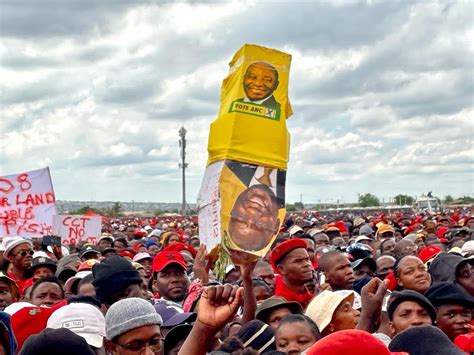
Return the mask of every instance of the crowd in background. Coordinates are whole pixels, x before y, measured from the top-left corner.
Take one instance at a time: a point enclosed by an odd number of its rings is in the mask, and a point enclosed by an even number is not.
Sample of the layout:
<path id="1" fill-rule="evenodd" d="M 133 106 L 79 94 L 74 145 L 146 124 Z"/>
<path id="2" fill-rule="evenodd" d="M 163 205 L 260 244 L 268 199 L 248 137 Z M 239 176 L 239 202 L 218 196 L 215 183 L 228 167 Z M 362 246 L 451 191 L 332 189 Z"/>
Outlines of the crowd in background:
<path id="1" fill-rule="evenodd" d="M 237 354 L 443 354 L 462 354 L 474 352 L 474 331 L 472 313 L 474 306 L 474 221 L 468 208 L 435 213 L 391 211 L 359 215 L 335 213 L 323 216 L 316 212 L 289 214 L 266 257 L 239 266 L 230 264 L 226 267 L 224 279 L 219 280 L 213 272 L 213 262 L 200 240 L 197 217 L 135 218 L 103 219 L 103 233 L 94 245 L 81 242 L 74 245 L 49 245 L 44 237 L 28 239 L 17 236 L 0 236 L 0 354 Z"/>

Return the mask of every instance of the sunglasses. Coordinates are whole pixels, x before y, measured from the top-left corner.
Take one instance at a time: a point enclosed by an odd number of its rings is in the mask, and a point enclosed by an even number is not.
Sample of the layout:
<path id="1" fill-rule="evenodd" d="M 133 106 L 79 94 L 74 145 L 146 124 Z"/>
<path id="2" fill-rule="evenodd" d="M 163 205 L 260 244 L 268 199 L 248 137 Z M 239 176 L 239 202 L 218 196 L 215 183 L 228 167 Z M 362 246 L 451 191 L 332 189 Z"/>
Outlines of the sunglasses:
<path id="1" fill-rule="evenodd" d="M 31 257 L 34 253 L 34 252 L 35 251 L 31 250 L 26 251 L 24 250 L 20 252 L 16 254 L 15 253 L 15 257 L 17 255 L 21 255 L 19 256 L 24 257 L 28 255 L 28 253 Z"/>
<path id="2" fill-rule="evenodd" d="M 150 347 L 152 351 L 157 351 L 161 350 L 163 346 L 163 342 L 164 338 L 162 337 L 157 337 L 151 339 L 147 341 L 139 339 L 133 340 L 126 344 L 122 344 L 118 343 L 117 344 L 127 350 L 137 352 L 142 350 L 146 347 L 148 346 Z"/>

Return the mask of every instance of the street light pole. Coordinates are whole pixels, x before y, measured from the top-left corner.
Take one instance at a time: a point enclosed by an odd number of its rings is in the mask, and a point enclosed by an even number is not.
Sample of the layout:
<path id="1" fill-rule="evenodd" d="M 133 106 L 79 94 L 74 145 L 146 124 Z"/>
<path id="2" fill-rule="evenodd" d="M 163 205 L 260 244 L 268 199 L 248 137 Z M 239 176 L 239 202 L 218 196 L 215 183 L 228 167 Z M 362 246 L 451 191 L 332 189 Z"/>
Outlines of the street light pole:
<path id="1" fill-rule="evenodd" d="M 186 206 L 185 183 L 185 169 L 186 169 L 188 165 L 185 158 L 186 156 L 186 136 L 187 130 L 183 127 L 181 127 L 179 131 L 179 135 L 180 139 L 179 141 L 180 153 L 181 162 L 179 166 L 182 170 L 182 206 L 181 211 L 182 215 L 186 215 Z"/>

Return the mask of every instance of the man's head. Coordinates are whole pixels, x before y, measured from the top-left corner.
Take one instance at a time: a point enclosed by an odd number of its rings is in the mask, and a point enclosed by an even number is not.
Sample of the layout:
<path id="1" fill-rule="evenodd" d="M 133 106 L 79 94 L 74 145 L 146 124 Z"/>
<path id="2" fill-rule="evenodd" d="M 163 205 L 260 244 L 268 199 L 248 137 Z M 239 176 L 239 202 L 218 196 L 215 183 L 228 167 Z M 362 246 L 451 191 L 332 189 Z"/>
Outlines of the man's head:
<path id="1" fill-rule="evenodd" d="M 352 289 L 355 279 L 353 270 L 351 264 L 344 254 L 340 252 L 335 250 L 331 250 L 321 255 L 319 262 L 319 270 L 326 275 L 326 280 L 330 285 L 334 291 L 344 289 Z"/>
<path id="2" fill-rule="evenodd" d="M 140 285 L 142 284 L 142 280 L 138 272 L 131 263 L 124 258 L 118 255 L 112 255 L 101 263 L 95 264 L 92 269 L 94 277 L 93 285 L 94 285 L 97 297 L 101 303 L 107 306 L 111 305 L 119 300 L 132 297 L 141 297 L 142 293 Z"/>
<path id="3" fill-rule="evenodd" d="M 114 238 L 110 235 L 104 234 L 106 235 L 102 235 L 99 239 L 97 245 L 100 251 L 104 250 L 105 249 L 110 248 L 113 246 Z"/>
<path id="4" fill-rule="evenodd" d="M 306 250 L 306 242 L 301 239 L 289 239 L 275 246 L 272 250 L 271 255 L 271 259 L 274 267 L 289 284 L 304 284 L 312 279 L 312 273 L 313 269 L 310 261 L 308 252 Z"/>
<path id="5" fill-rule="evenodd" d="M 19 292 L 18 288 L 15 282 L 10 278 L 2 272 L 0 270 L 0 311 L 2 311 L 9 305 L 17 300 Z"/>
<path id="6" fill-rule="evenodd" d="M 468 333 L 467 325 L 472 321 L 472 311 L 474 307 L 474 298 L 464 289 L 458 285 L 450 282 L 441 282 L 433 285 L 426 291 L 425 295 L 435 307 L 437 312 L 436 324 L 452 341 L 459 335 Z"/>
<path id="7" fill-rule="evenodd" d="M 10 261 L 16 269 L 25 270 L 31 266 L 32 262 L 32 256 L 34 253 L 32 245 L 30 241 L 20 237 L 16 236 L 12 237 L 5 237 L 3 242 L 5 249 L 3 257 Z"/>
<path id="8" fill-rule="evenodd" d="M 398 259 L 408 255 L 411 255 L 416 256 L 417 254 L 417 248 L 413 241 L 412 241 L 408 239 L 402 239 L 395 244 L 394 251 L 394 256 Z"/>
<path id="9" fill-rule="evenodd" d="M 273 293 L 275 286 L 275 275 L 273 270 L 271 266 L 268 262 L 265 261 L 260 259 L 261 260 L 258 260 L 253 270 L 253 275 L 251 276 L 262 279 L 270 288 Z"/>
<path id="10" fill-rule="evenodd" d="M 281 319 L 290 314 L 303 314 L 303 310 L 300 304 L 296 302 L 288 302 L 283 297 L 274 296 L 269 298 L 257 306 L 255 318 L 262 321 L 270 326 L 276 331 Z"/>
<path id="11" fill-rule="evenodd" d="M 243 81 L 243 87 L 247 98 L 251 101 L 258 101 L 263 100 L 272 95 L 274 91 L 278 86 L 279 83 L 278 78 L 278 71 L 270 64 L 263 62 L 256 62 L 249 65 L 245 73 Z"/>
<path id="12" fill-rule="evenodd" d="M 153 278 L 159 294 L 165 299 L 176 302 L 181 302 L 185 297 L 189 283 L 189 280 L 186 273 L 186 263 L 183 257 L 179 252 L 173 251 L 163 251 L 158 253 L 153 262 L 152 271 L 153 269 Z"/>
<path id="13" fill-rule="evenodd" d="M 42 277 L 47 276 L 54 276 L 57 269 L 56 263 L 50 259 L 45 257 L 38 257 L 33 260 L 31 268 L 27 271 L 28 276 L 33 277 L 33 280 L 37 280 Z"/>
<path id="14" fill-rule="evenodd" d="M 377 257 L 376 263 L 377 267 L 376 274 L 382 281 L 390 272 L 393 272 L 393 268 L 396 260 L 393 256 L 387 255 L 383 255 L 378 258 Z"/>
<path id="15" fill-rule="evenodd" d="M 354 271 L 355 281 L 367 276 L 372 278 L 376 275 L 375 274 L 377 268 L 375 260 L 369 257 L 366 258 L 357 260 L 351 263 L 351 265 Z"/>
<path id="16" fill-rule="evenodd" d="M 434 324 L 436 317 L 436 312 L 429 300 L 421 294 L 415 291 L 409 290 L 404 290 L 399 292 L 395 291 L 390 298 L 388 306 L 388 313 L 390 321 L 389 326 L 391 332 L 393 336 L 404 330 L 415 326 L 419 326 L 425 324 Z"/>
<path id="17" fill-rule="evenodd" d="M 280 222 L 278 218 L 278 210 L 279 208 L 276 196 L 268 186 L 261 184 L 251 186 L 242 192 L 238 197 L 230 213 L 229 232 L 231 239 L 241 248 L 247 250 L 261 250 L 269 243 L 273 236 L 277 233 Z"/>

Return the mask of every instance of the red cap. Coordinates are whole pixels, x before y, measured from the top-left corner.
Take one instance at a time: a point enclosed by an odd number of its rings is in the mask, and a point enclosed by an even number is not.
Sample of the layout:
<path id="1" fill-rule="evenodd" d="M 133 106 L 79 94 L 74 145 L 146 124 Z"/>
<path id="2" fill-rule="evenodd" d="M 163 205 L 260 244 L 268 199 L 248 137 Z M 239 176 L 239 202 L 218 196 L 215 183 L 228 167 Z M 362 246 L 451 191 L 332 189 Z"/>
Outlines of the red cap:
<path id="1" fill-rule="evenodd" d="M 448 233 L 449 229 L 445 227 L 441 227 L 436 233 L 436 234 L 439 239 L 444 238 L 445 234 Z"/>
<path id="2" fill-rule="evenodd" d="M 348 231 L 347 227 L 344 223 L 343 221 L 337 221 L 335 224 L 336 227 L 342 232 L 346 232 Z"/>
<path id="3" fill-rule="evenodd" d="M 159 272 L 169 265 L 174 263 L 179 265 L 185 270 L 187 269 L 187 265 L 183 257 L 179 252 L 175 251 L 160 251 L 155 257 L 153 261 L 152 270 L 154 272 Z"/>
<path id="4" fill-rule="evenodd" d="M 136 236 L 145 237 L 147 236 L 147 232 L 143 230 L 136 230 L 134 234 Z"/>
<path id="5" fill-rule="evenodd" d="M 425 263 L 436 256 L 437 255 L 442 252 L 442 250 L 439 246 L 433 245 L 431 245 L 424 248 L 420 251 L 418 256 L 420 260 L 422 260 L 423 263 Z"/>
<path id="6" fill-rule="evenodd" d="M 78 271 L 83 271 L 92 270 L 93 265 L 94 265 L 101 262 L 100 261 L 96 259 L 90 259 L 81 263 L 78 269 Z"/>
<path id="7" fill-rule="evenodd" d="M 174 242 L 170 244 L 165 248 L 164 247 L 163 251 L 167 250 L 171 251 L 175 251 L 179 252 L 183 251 L 187 251 L 191 253 L 194 259 L 196 256 L 196 250 L 192 247 L 189 245 L 179 242 Z"/>
<path id="8" fill-rule="evenodd" d="M 39 307 L 33 306 L 31 307 L 25 307 L 14 313 L 11 317 L 11 323 L 13 332 L 15 335 L 18 345 L 18 349 L 21 349 L 26 339 L 32 335 L 40 333 L 44 329 L 46 328 L 47 322 L 51 314 L 59 307 Z"/>
<path id="9" fill-rule="evenodd" d="M 350 329 L 352 330 L 343 330 L 335 332 L 323 338 L 310 347 L 306 352 L 307 355 L 336 355 L 340 354 L 363 355 L 377 355 L 406 354 L 408 353 L 390 352 L 388 348 L 379 340 L 370 334 L 364 331 Z"/>
<path id="10" fill-rule="evenodd" d="M 306 243 L 303 239 L 295 238 L 294 239 L 290 239 L 276 245 L 271 251 L 270 256 L 270 260 L 272 265 L 275 270 L 278 263 L 284 256 L 293 250 L 299 248 L 308 248 Z"/>
<path id="11" fill-rule="evenodd" d="M 130 251 L 126 250 L 119 252 L 118 254 L 121 256 L 126 257 L 130 257 L 128 258 L 133 259 L 135 255 L 135 254 Z"/>

